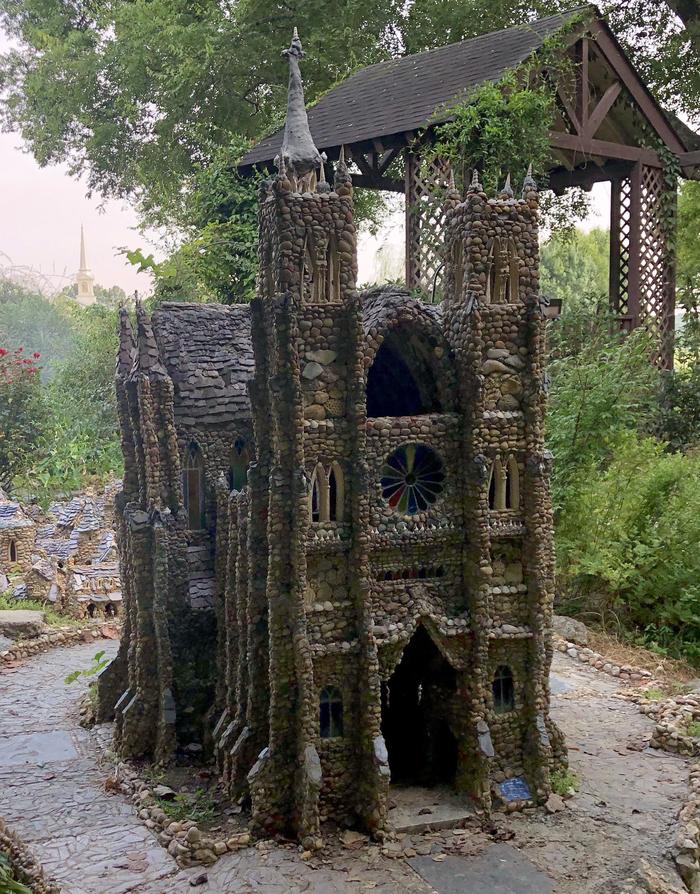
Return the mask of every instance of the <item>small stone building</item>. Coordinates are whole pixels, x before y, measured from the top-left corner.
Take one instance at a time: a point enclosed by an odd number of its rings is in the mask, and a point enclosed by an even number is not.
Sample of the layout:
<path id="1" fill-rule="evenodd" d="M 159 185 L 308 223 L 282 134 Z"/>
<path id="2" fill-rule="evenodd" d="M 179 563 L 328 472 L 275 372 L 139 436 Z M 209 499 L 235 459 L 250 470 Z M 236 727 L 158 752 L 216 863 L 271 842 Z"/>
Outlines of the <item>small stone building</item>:
<path id="1" fill-rule="evenodd" d="M 20 504 L 9 499 L 2 489 L 0 489 L 0 572 L 6 575 L 12 572 L 27 572 L 31 566 L 36 534 L 36 526 L 34 522 L 23 510 Z"/>
<path id="2" fill-rule="evenodd" d="M 115 742 L 121 754 L 166 760 L 194 740 L 214 747 L 230 795 L 249 797 L 255 829 L 291 833 L 313 847 L 325 817 L 379 833 L 387 824 L 389 783 L 448 784 L 487 810 L 494 799 L 525 804 L 548 798 L 551 767 L 565 758 L 562 737 L 548 715 L 553 560 L 549 456 L 544 447 L 546 307 L 538 292 L 538 193 L 529 176 L 518 198 L 507 183 L 499 196 L 487 196 L 475 176 L 465 195 L 447 190 L 443 234 L 447 290 L 440 306 L 426 303 L 395 286 L 356 291 L 356 240 L 351 179 L 341 155 L 331 184 L 308 131 L 299 67 L 301 48 L 296 34 L 288 51 L 290 74 L 287 126 L 276 175 L 260 189 L 259 293 L 250 306 L 163 304 L 150 318 L 137 306 L 135 335 L 123 309 L 116 380 L 126 476 L 116 509 L 125 613 L 120 653 L 100 678 L 100 714 L 115 715 Z"/>

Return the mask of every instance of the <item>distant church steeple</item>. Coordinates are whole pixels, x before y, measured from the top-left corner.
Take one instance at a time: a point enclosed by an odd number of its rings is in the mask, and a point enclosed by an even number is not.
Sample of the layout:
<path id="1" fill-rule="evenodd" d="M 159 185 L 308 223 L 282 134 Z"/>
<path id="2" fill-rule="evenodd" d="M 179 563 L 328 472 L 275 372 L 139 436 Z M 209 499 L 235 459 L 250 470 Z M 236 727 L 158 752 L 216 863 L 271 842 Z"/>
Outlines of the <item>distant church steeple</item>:
<path id="1" fill-rule="evenodd" d="M 80 267 L 76 277 L 76 282 L 78 290 L 76 301 L 82 306 L 88 306 L 96 303 L 96 298 L 94 292 L 94 277 L 87 264 L 83 226 L 81 224 L 80 255 Z"/>

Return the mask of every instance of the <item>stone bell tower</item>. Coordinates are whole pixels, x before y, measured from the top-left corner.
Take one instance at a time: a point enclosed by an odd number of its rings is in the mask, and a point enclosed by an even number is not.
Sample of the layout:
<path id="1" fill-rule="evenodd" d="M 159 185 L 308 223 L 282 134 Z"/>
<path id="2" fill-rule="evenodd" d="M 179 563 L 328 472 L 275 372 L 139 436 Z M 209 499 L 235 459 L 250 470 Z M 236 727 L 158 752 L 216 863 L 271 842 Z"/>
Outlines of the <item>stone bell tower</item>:
<path id="1" fill-rule="evenodd" d="M 323 161 L 310 136 L 300 73 L 301 45 L 296 30 L 286 56 L 289 62 L 289 96 L 284 140 L 277 162 L 278 174 L 262 188 L 260 211 L 260 271 L 258 295 L 251 308 L 256 377 L 251 387 L 257 462 L 250 475 L 251 525 L 267 511 L 267 524 L 261 538 L 249 534 L 251 568 L 267 567 L 264 595 L 253 579 L 249 589 L 250 611 L 268 626 L 269 667 L 257 662 L 251 674 L 247 705 L 246 740 L 256 745 L 257 762 L 247 775 L 255 821 L 261 828 L 285 827 L 311 844 L 319 830 L 319 798 L 324 773 L 317 747 L 319 690 L 323 682 L 323 646 L 314 642 L 306 612 L 318 572 L 313 541 L 322 534 L 311 523 L 349 518 L 353 495 L 347 481 L 347 457 L 356 451 L 357 428 L 351 421 L 359 405 L 361 310 L 355 289 L 356 249 L 351 180 L 341 153 L 333 184 L 326 182 Z M 343 556 L 340 588 L 350 589 L 347 561 Z M 360 673 L 356 661 L 349 673 Z"/>

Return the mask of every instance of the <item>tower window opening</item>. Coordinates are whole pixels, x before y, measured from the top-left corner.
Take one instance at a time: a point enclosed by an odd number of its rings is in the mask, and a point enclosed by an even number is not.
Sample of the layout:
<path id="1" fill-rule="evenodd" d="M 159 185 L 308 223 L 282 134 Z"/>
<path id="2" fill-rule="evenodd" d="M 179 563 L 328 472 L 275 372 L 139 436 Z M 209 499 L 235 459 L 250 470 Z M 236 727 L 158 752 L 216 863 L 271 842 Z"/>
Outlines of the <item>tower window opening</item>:
<path id="1" fill-rule="evenodd" d="M 201 452 L 194 442 L 188 446 L 185 455 L 182 473 L 183 499 L 188 521 L 189 530 L 200 530 L 205 527 L 204 520 L 204 467 Z"/>
<path id="2" fill-rule="evenodd" d="M 343 706 L 342 695 L 339 689 L 333 686 L 327 686 L 321 690 L 319 702 L 319 711 L 320 733 L 321 738 L 339 738 L 343 736 Z"/>
<path id="3" fill-rule="evenodd" d="M 12 539 L 9 544 L 9 559 L 10 563 L 16 563 L 18 555 L 16 541 Z"/>
<path id="4" fill-rule="evenodd" d="M 508 666 L 502 665 L 497 668 L 494 676 L 492 685 L 494 709 L 497 714 L 507 713 L 511 711 L 515 708 L 515 699 L 513 675 L 511 670 Z"/>

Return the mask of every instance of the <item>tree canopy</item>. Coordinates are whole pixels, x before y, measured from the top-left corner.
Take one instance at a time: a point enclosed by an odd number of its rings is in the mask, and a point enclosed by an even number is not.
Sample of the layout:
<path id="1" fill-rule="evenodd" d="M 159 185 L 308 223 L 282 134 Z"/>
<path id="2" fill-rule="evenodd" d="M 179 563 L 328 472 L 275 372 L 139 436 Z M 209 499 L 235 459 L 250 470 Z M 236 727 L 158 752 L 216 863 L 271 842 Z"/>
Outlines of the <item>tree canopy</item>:
<path id="1" fill-rule="evenodd" d="M 513 0 L 414 0 L 409 5 L 400 0 L 345 0 L 332 4 L 317 1 L 294 5 L 248 0 L 233 3 L 214 0 L 96 0 L 89 4 L 66 3 L 61 0 L 5 0 L 1 16 L 14 45 L 0 59 L 4 125 L 19 130 L 40 164 L 66 161 L 74 173 L 86 173 L 90 187 L 105 196 L 137 196 L 150 220 L 170 224 L 189 178 L 235 138 L 256 138 L 280 122 L 286 98 L 286 70 L 279 50 L 287 44 L 294 24 L 299 28 L 307 54 L 304 69 L 307 101 L 312 101 L 356 68 L 404 52 L 415 52 L 555 12 L 567 5 L 555 0 L 536 0 L 527 4 Z M 661 100 L 675 109 L 697 115 L 700 93 L 700 4 L 695 0 L 626 0 L 608 4 L 611 23 L 632 59 Z"/>

